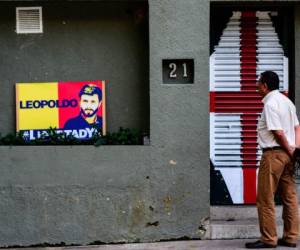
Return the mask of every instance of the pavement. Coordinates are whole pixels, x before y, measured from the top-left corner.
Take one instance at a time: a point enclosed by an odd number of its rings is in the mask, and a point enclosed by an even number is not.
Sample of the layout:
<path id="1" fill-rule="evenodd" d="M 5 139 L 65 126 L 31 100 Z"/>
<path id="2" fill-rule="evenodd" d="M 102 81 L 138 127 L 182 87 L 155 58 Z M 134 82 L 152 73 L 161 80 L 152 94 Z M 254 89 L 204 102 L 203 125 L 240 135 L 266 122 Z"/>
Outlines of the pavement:
<path id="1" fill-rule="evenodd" d="M 245 243 L 254 240 L 244 239 L 234 240 L 199 240 L 179 241 L 175 241 L 152 243 L 146 243 L 124 244 L 101 245 L 85 246 L 81 246 L 59 247 L 46 247 L 42 248 L 38 247 L 32 248 L 24 248 L 21 250 L 195 250 L 201 249 L 224 250 L 228 250 L 245 249 L 244 247 Z M 300 245 L 298 241 L 298 248 L 277 247 L 276 250 L 300 249 Z M 15 248 L 11 248 L 8 250 L 19 250 L 21 249 Z"/>

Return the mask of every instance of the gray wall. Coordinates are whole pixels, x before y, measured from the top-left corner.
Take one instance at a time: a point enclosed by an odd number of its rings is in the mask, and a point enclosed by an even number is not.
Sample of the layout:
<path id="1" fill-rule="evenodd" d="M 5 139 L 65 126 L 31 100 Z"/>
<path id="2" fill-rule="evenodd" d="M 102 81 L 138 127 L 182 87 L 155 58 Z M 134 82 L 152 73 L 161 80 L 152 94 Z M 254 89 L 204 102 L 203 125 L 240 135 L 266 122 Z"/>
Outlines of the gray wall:
<path id="1" fill-rule="evenodd" d="M 204 225 L 209 215 L 209 122 L 208 118 L 209 54 L 209 0 L 149 0 L 150 80 L 150 124 L 151 146 L 105 146 L 97 148 L 89 146 L 0 147 L 1 166 L 0 185 L 0 246 L 17 245 L 28 245 L 42 243 L 88 244 L 93 242 L 148 241 L 186 237 L 201 238 L 205 232 Z M 0 30 L 4 29 L 7 37 L 0 36 L 0 42 L 2 49 L 0 53 L 2 82 L 0 90 L 10 102 L 0 99 L 0 108 L 7 111 L 5 116 L 1 111 L 0 128 L 4 131 L 13 131 L 13 83 L 17 81 L 48 80 L 66 80 L 84 77 L 112 79 L 109 90 L 110 121 L 116 127 L 123 122 L 129 126 L 131 119 L 120 118 L 123 103 L 117 100 L 124 89 L 117 89 L 122 85 L 129 86 L 127 94 L 131 95 L 138 82 L 146 80 L 144 64 L 140 69 L 140 63 L 144 61 L 138 56 L 147 54 L 140 42 L 140 34 L 130 29 L 131 25 L 123 26 L 116 20 L 106 20 L 86 22 L 78 26 L 72 25 L 72 29 L 80 31 L 80 37 L 89 36 L 91 30 L 97 29 L 97 42 L 84 40 L 90 44 L 85 49 L 89 56 L 82 58 L 83 52 L 77 58 L 67 46 L 62 47 L 56 39 L 72 44 L 74 50 L 81 50 L 82 41 L 74 41 L 69 33 L 56 34 L 55 28 L 65 31 L 64 27 L 72 24 L 61 25 L 59 15 L 64 15 L 65 11 L 56 14 L 48 28 L 52 35 L 49 42 L 44 36 L 36 38 L 20 38 L 1 22 Z M 161 66 L 163 58 L 195 58 L 195 83 L 190 85 L 162 85 L 162 71 Z M 93 58 L 94 53 L 107 54 L 107 43 L 112 43 L 115 51 L 108 52 L 113 58 L 104 65 L 101 59 Z M 31 52 L 41 55 L 31 67 L 29 61 Z M 47 51 L 41 49 L 41 44 L 54 44 L 55 49 Z M 113 7 L 108 13 L 119 13 L 119 4 L 113 5 L 115 1 L 110 1 Z M 81 67 L 80 60 L 88 61 L 91 56 L 94 64 Z M 122 63 L 127 64 L 134 63 L 133 72 L 130 68 L 125 72 Z M 144 119 L 136 106 L 134 119 Z M 118 71 L 114 75 L 109 71 L 116 67 L 121 73 L 121 78 Z M 104 29 L 111 36 L 106 37 L 99 34 Z M 112 29 L 119 39 L 112 41 Z M 17 56 L 28 60 L 26 66 Z M 126 38 L 125 45 L 122 39 L 120 31 Z M 131 78 L 136 84 L 131 86 Z M 83 27 L 88 24 L 87 32 Z M 134 124 L 143 124 L 140 120 Z M 9 37 L 11 44 L 6 44 Z M 135 57 L 130 59 L 132 52 Z M 103 45 L 102 39 L 107 39 Z M 105 9 L 100 12 L 106 14 Z M 37 67 L 38 71 L 31 71 Z"/>
<path id="2" fill-rule="evenodd" d="M 120 3 L 108 2 L 53 2 L 49 3 L 45 1 L 30 3 L 22 2 L 18 3 L 0 2 L 0 42 L 1 46 L 0 55 L 0 74 L 1 78 L 0 91 L 5 98 L 0 98 L 0 109 L 7 112 L 0 112 L 0 129 L 1 133 L 15 132 L 15 105 L 14 86 L 16 82 L 44 82 L 98 80 L 108 80 L 107 89 L 107 117 L 108 131 L 116 131 L 119 127 L 134 128 L 149 132 L 149 60 L 148 23 L 146 15 L 144 21 L 138 22 L 133 14 L 140 9 L 147 9 L 147 3 L 143 2 Z M 27 6 L 43 6 L 44 33 L 31 35 L 17 34 L 15 30 L 15 6 Z"/>

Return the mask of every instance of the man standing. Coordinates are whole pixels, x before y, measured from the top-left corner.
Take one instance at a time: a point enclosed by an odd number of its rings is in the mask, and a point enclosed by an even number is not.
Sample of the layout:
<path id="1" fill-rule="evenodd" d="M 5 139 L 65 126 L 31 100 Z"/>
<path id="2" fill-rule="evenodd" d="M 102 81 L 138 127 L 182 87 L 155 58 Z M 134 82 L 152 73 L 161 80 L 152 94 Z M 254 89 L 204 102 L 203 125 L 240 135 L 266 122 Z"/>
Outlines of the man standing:
<path id="1" fill-rule="evenodd" d="M 258 92 L 263 98 L 264 107 L 258 125 L 258 142 L 263 152 L 259 167 L 256 204 L 257 206 L 260 231 L 261 235 L 260 240 L 254 242 L 246 243 L 245 247 L 254 249 L 261 248 L 274 248 L 278 245 L 290 247 L 297 247 L 299 217 L 298 214 L 298 203 L 294 175 L 294 166 L 292 158 L 296 146 L 300 146 L 300 129 L 299 122 L 296 115 L 296 110 L 294 104 L 285 96 L 279 92 L 279 78 L 277 74 L 271 71 L 266 71 L 261 74 L 257 84 Z M 282 216 L 284 223 L 284 228 L 283 237 L 278 240 L 276 230 L 276 222 L 274 196 L 277 189 L 280 194 L 283 206 L 283 212 Z"/>

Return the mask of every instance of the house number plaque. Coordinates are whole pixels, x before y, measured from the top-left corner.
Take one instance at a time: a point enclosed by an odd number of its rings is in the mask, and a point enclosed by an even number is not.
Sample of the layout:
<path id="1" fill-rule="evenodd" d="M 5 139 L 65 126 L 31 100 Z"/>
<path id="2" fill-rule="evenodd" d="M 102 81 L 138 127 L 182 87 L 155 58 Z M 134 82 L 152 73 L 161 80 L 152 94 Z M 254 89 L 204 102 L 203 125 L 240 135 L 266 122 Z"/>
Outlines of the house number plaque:
<path id="1" fill-rule="evenodd" d="M 163 59 L 162 63 L 163 69 L 163 83 L 170 84 L 189 84 L 194 82 L 194 60 L 192 59 Z"/>

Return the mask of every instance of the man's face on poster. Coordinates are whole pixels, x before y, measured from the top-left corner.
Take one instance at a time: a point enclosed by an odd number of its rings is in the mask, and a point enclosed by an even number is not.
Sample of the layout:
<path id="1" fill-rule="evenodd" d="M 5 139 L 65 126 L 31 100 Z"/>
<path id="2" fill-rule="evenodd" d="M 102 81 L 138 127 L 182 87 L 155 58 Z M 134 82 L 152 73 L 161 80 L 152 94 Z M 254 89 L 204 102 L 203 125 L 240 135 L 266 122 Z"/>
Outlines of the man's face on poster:
<path id="1" fill-rule="evenodd" d="M 80 99 L 80 103 L 81 113 L 86 117 L 91 117 L 96 114 L 101 104 L 101 102 L 97 94 L 91 95 L 89 95 L 83 94 Z"/>

